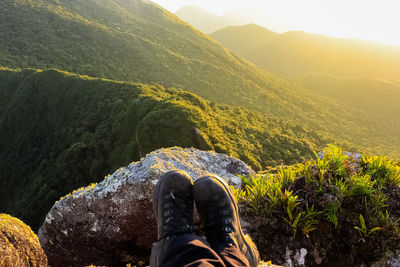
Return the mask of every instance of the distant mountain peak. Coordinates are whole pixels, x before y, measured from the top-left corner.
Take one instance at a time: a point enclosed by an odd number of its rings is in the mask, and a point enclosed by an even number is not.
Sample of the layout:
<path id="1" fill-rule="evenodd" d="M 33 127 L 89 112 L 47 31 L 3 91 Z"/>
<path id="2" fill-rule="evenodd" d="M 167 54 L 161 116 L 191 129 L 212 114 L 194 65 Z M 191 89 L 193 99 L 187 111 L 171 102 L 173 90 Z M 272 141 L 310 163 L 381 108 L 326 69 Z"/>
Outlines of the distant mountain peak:
<path id="1" fill-rule="evenodd" d="M 248 23 L 252 20 L 234 11 L 230 11 L 220 16 L 200 7 L 194 6 L 184 6 L 174 13 L 175 15 L 182 19 L 201 31 L 205 33 L 209 34 L 215 31 L 223 28 L 227 26 L 236 25 L 243 25 Z"/>

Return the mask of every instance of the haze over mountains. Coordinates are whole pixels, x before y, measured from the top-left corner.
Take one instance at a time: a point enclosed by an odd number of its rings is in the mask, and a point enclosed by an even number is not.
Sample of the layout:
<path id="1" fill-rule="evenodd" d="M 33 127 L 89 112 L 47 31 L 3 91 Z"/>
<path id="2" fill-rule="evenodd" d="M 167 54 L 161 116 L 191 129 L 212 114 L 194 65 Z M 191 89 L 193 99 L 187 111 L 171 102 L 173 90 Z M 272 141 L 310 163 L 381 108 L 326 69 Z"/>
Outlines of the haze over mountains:
<path id="1" fill-rule="evenodd" d="M 233 12 L 229 12 L 224 14 L 220 16 L 212 13 L 204 9 L 198 7 L 192 6 L 184 6 L 175 12 L 175 15 L 187 22 L 194 27 L 203 32 L 209 34 L 215 31 L 223 28 L 227 26 L 244 25 L 250 23 L 251 19 L 241 14 Z"/>
<path id="2" fill-rule="evenodd" d="M 400 111 L 400 55 L 400 47 L 389 46 L 381 44 L 358 40 L 342 39 L 334 38 L 301 32 L 289 32 L 282 34 L 275 33 L 258 25 L 251 24 L 243 26 L 230 26 L 215 32 L 210 36 L 228 48 L 265 69 L 286 77 L 290 77 L 301 84 L 311 92 L 337 101 L 358 113 L 366 125 L 377 135 L 381 135 L 382 139 L 389 139 L 396 144 L 400 142 Z"/>
<path id="3" fill-rule="evenodd" d="M 305 76 L 303 80 L 290 80 L 262 69 L 223 46 L 167 11 L 147 1 L 135 0 L 2 0 L 0 4 L 0 65 L 5 67 L 0 72 L 0 135 L 4 141 L 0 150 L 0 171 L 2 175 L 2 194 L 8 201 L 1 208 L 18 215 L 35 227 L 40 223 L 46 209 L 59 197 L 72 189 L 99 179 L 108 172 L 159 147 L 178 145 L 211 149 L 239 157 L 258 170 L 282 160 L 293 162 L 311 154 L 312 150 L 333 141 L 355 148 L 398 156 L 400 154 L 399 125 L 396 120 L 397 106 L 390 106 L 393 110 L 390 116 L 385 112 L 370 115 L 363 110 L 350 104 L 357 101 L 358 94 L 353 95 L 348 103 L 321 91 L 311 78 Z M 94 79 L 60 71 L 19 70 L 22 68 L 57 69 L 100 78 L 112 79 L 117 81 Z M 397 83 L 387 82 L 388 91 L 397 92 Z M 340 91 L 346 90 L 348 82 L 336 84 Z M 378 87 L 367 92 L 380 91 Z M 392 70 L 394 76 L 398 70 Z"/>
<path id="4" fill-rule="evenodd" d="M 276 33 L 255 24 L 249 24 L 244 26 L 230 26 L 212 33 L 210 36 L 226 47 L 256 64 L 264 69 L 288 76 L 303 75 L 313 73 L 325 73 L 342 77 L 363 78 L 374 78 L 400 82 L 400 47 L 386 45 L 353 39 L 343 39 L 330 37 L 302 32 L 287 32 L 282 34 Z"/>

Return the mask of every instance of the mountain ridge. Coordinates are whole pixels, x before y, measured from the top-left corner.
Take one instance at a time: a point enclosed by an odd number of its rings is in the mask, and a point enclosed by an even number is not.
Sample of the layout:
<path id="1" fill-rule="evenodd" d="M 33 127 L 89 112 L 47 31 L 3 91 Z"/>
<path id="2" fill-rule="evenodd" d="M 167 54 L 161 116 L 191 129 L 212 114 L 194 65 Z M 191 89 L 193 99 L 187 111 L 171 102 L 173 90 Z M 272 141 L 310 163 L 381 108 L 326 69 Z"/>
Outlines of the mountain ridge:
<path id="1" fill-rule="evenodd" d="M 292 76 L 301 75 L 314 72 L 323 72 L 345 77 L 366 77 L 379 78 L 399 81 L 400 71 L 400 47 L 393 46 L 374 42 L 357 39 L 346 39 L 308 33 L 300 31 L 291 31 L 283 33 L 275 33 L 261 26 L 253 24 L 242 26 L 230 26 L 210 34 L 210 36 L 228 48 L 261 67 L 267 70 L 287 76 Z M 242 37 L 251 39 L 254 42 L 249 46 Z"/>
<path id="2" fill-rule="evenodd" d="M 364 127 L 355 122 L 350 111 L 326 98 L 320 98 L 293 82 L 267 72 L 231 52 L 164 9 L 152 4 L 144 4 L 139 0 L 118 0 L 111 2 L 88 0 L 35 1 L 39 7 L 31 6 L 31 2 L 20 0 L 8 0 L 0 3 L 1 7 L 8 11 L 0 19 L 3 28 L 0 32 L 0 61 L 2 65 L 13 68 L 23 68 L 30 67 L 42 69 L 55 68 L 75 73 L 96 77 L 150 84 L 160 84 L 164 86 L 184 89 L 209 100 L 224 104 L 239 106 L 307 126 L 325 135 L 335 136 L 338 140 L 345 139 L 353 142 L 352 133 L 344 131 L 339 127 L 355 128 Z M 334 109 L 342 110 L 343 115 L 339 118 L 332 113 Z M 69 12 L 82 19 L 76 20 L 70 18 Z M 328 120 L 330 124 L 320 124 L 324 120 Z M 32 24 L 36 26 L 30 31 Z M 97 26 L 100 21 L 102 26 Z"/>
<path id="3" fill-rule="evenodd" d="M 358 133 L 352 134 L 359 137 L 368 131 L 371 138 L 376 135 L 385 148 L 384 154 L 388 153 L 397 158 L 399 154 L 396 147 L 399 142 L 400 128 L 396 126 L 400 123 L 397 115 L 400 111 L 397 104 L 400 99 L 400 90 L 397 73 L 400 75 L 400 48 L 368 42 L 363 42 L 356 40 L 340 39 L 301 32 L 289 32 L 281 34 L 275 33 L 257 25 L 251 24 L 244 26 L 231 26 L 210 35 L 239 55 L 244 57 L 261 67 L 297 82 L 299 86 L 305 88 L 309 93 L 342 105 L 330 110 L 340 117 L 344 116 L 341 112 L 348 111 L 351 115 L 346 119 L 360 123 L 352 129 L 356 129 L 362 125 L 367 126 Z M 371 143 L 368 137 L 361 142 L 355 139 L 351 140 L 352 144 Z M 334 133 L 334 129 L 328 131 Z M 358 62 L 359 57 L 363 60 Z"/>
<path id="4" fill-rule="evenodd" d="M 183 6 L 174 13 L 178 17 L 192 25 L 196 28 L 205 33 L 209 34 L 217 30 L 225 27 L 231 25 L 243 25 L 249 23 L 250 19 L 244 16 L 233 11 L 226 13 L 222 15 L 217 15 L 202 8 L 195 6 Z"/>
<path id="5" fill-rule="evenodd" d="M 207 101 L 191 93 L 178 89 L 135 83 L 121 82 L 78 75 L 57 70 L 15 70 L 0 68 L 0 137 L 3 141 L 0 145 L 0 171 L 2 175 L 0 182 L 0 199 L 2 210 L 21 218 L 35 229 L 40 225 L 46 212 L 57 199 L 75 188 L 95 182 L 99 177 L 103 177 L 110 171 L 135 160 L 158 148 L 175 146 L 194 147 L 205 150 L 213 150 L 240 158 L 257 169 L 276 164 L 281 160 L 293 163 L 303 156 L 311 156 L 314 149 L 327 143 L 330 139 L 304 127 L 237 107 L 222 105 Z"/>

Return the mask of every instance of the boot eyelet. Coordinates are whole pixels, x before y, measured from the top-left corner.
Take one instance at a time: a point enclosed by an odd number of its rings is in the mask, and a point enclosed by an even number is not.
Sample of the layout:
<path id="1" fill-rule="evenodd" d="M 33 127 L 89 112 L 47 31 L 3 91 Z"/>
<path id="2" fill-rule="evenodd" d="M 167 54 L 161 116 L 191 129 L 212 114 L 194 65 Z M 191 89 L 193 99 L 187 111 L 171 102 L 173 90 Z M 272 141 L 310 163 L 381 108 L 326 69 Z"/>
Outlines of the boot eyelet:
<path id="1" fill-rule="evenodd" d="M 229 224 L 233 221 L 229 218 L 228 219 L 224 219 L 224 224 Z"/>
<path id="2" fill-rule="evenodd" d="M 225 236 L 224 239 L 225 242 L 231 243 L 232 241 L 230 237 L 229 236 Z"/>
<path id="3" fill-rule="evenodd" d="M 172 207 L 172 203 L 166 202 L 168 203 L 164 203 L 163 205 L 164 206 L 162 207 L 167 209 Z"/>
<path id="4" fill-rule="evenodd" d="M 225 201 L 221 200 L 223 201 L 221 201 L 218 203 L 218 207 L 222 208 L 223 207 L 226 205 Z"/>
<path id="5" fill-rule="evenodd" d="M 165 217 L 172 215 L 174 213 L 173 210 L 166 210 L 168 211 L 164 212 L 164 216 L 167 216 Z"/>
<path id="6" fill-rule="evenodd" d="M 228 215 L 228 211 L 226 210 L 222 210 L 218 213 L 221 215 Z"/>
<path id="7" fill-rule="evenodd" d="M 225 227 L 224 226 L 223 231 L 227 233 L 231 233 L 232 231 L 233 230 L 229 227 Z"/>
<path id="8" fill-rule="evenodd" d="M 175 217 L 171 216 L 167 218 L 166 217 L 165 223 L 167 224 L 171 222 L 174 218 Z"/>

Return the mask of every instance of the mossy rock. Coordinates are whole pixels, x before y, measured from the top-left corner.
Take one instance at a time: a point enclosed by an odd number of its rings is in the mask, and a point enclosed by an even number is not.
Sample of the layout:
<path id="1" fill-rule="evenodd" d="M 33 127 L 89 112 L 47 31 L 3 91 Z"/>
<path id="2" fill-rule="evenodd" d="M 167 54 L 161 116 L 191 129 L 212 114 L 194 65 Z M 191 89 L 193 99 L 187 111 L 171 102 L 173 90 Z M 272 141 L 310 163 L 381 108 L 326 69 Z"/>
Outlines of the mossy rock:
<path id="1" fill-rule="evenodd" d="M 30 227 L 18 219 L 6 214 L 0 214 L 0 266 L 48 266 L 47 258 L 41 247 L 38 239 L 35 233 L 31 229 Z"/>

